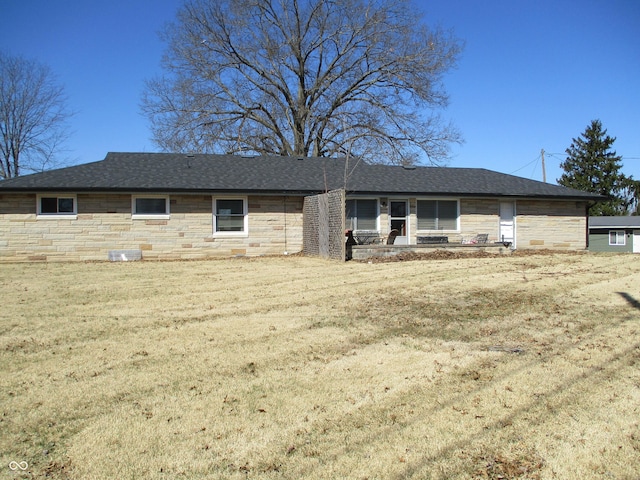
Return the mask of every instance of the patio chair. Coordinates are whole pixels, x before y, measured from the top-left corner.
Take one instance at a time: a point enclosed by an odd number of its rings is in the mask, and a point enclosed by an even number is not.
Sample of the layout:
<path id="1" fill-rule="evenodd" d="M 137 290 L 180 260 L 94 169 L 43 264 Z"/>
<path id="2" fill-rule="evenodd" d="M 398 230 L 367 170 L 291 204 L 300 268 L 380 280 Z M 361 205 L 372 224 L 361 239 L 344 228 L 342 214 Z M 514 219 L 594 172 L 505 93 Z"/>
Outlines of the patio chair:
<path id="1" fill-rule="evenodd" d="M 464 244 L 486 244 L 488 240 L 488 234 L 478 234 L 473 237 L 465 239 L 463 238 L 461 243 Z"/>
<path id="2" fill-rule="evenodd" d="M 488 234 L 484 233 L 486 234 L 478 234 L 476 237 L 476 243 L 481 244 L 486 244 L 488 240 Z"/>
<path id="3" fill-rule="evenodd" d="M 399 235 L 399 230 L 395 229 L 392 229 L 390 232 L 386 242 L 387 245 L 393 245 L 397 236 Z"/>

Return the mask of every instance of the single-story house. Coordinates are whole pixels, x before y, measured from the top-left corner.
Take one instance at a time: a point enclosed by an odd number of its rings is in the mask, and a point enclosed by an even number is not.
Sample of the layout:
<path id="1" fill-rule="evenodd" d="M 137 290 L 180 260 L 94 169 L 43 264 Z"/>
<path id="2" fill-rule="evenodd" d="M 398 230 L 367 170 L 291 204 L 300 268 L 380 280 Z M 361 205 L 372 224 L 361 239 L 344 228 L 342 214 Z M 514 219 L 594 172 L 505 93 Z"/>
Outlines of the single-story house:
<path id="1" fill-rule="evenodd" d="M 600 252 L 625 252 L 640 253 L 640 216 L 595 216 L 589 217 L 589 250 Z"/>
<path id="2" fill-rule="evenodd" d="M 490 242 L 506 242 L 511 248 L 581 250 L 587 248 L 587 207 L 603 197 L 559 186 L 477 168 L 409 167 L 367 164 L 357 159 L 157 153 L 109 153 L 104 160 L 0 181 L 0 261 L 107 260 L 113 252 L 133 251 L 148 259 L 197 258 L 244 255 L 250 256 L 296 253 L 303 249 L 303 198 L 337 189 L 345 191 L 344 210 L 341 227 L 365 238 L 372 235 L 384 237 L 394 230 L 396 244 L 414 244 L 433 237 L 456 243 L 481 234 Z"/>

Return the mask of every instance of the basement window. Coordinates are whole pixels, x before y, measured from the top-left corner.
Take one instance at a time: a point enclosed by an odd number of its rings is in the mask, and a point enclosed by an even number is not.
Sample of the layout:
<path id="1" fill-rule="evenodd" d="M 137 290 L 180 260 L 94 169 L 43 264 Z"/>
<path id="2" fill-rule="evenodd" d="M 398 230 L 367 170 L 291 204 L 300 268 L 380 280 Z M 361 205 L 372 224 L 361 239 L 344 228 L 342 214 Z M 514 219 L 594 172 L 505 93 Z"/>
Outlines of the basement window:
<path id="1" fill-rule="evenodd" d="M 45 217 L 75 217 L 77 214 L 77 200 L 75 195 L 37 195 L 37 215 Z"/>

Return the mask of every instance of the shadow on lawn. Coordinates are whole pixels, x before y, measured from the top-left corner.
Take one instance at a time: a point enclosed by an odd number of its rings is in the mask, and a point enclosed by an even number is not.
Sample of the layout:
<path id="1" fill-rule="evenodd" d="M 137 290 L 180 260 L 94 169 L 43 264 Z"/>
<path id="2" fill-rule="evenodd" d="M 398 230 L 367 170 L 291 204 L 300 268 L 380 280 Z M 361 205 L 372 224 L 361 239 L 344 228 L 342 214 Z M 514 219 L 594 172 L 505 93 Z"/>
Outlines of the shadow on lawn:
<path id="1" fill-rule="evenodd" d="M 482 440 L 486 439 L 494 432 L 506 425 L 511 425 L 518 419 L 532 414 L 538 404 L 544 401 L 551 412 L 561 408 L 562 404 L 571 403 L 571 399 L 576 399 L 582 395 L 587 385 L 608 381 L 612 378 L 637 355 L 640 342 L 636 342 L 611 353 L 608 357 L 597 364 L 586 367 L 582 372 L 569 376 L 563 383 L 544 392 L 538 393 L 530 401 L 487 424 L 482 433 L 471 433 L 443 447 L 436 455 L 450 455 L 458 449 L 468 449 L 476 445 L 482 445 Z M 553 357 L 561 355 L 561 351 L 546 354 L 541 358 L 526 360 L 513 369 L 505 373 L 501 380 L 516 376 L 526 370 L 540 364 L 541 359 L 544 362 L 553 360 Z M 578 348 L 611 329 L 618 327 L 626 321 L 626 317 L 610 323 L 599 325 L 572 348 Z M 397 478 L 409 478 L 420 472 L 423 467 L 436 460 L 436 456 L 431 455 L 407 465 L 404 473 Z M 486 384 L 466 393 L 453 395 L 447 402 L 443 402 L 439 407 L 454 405 L 464 395 L 480 393 L 488 388 Z M 625 292 L 617 292 L 635 308 L 640 309 L 640 302 Z M 547 421 L 545 417 L 539 416 L 530 420 L 530 425 L 540 425 Z M 544 466 L 544 459 L 540 458 L 542 463 L 530 466 L 535 470 Z M 448 472 L 455 476 L 468 473 L 463 471 Z M 525 473 L 536 473 L 534 470 Z M 479 470 L 473 473 L 479 474 Z M 489 387 L 496 383 L 492 382 Z"/>
<path id="2" fill-rule="evenodd" d="M 596 364 L 587 366 L 581 371 L 570 375 L 560 384 L 538 393 L 532 393 L 531 398 L 518 407 L 508 410 L 492 419 L 488 419 L 481 430 L 464 435 L 443 445 L 434 452 L 407 461 L 402 473 L 391 478 L 398 479 L 413 478 L 423 473 L 425 468 L 443 457 L 450 457 L 458 451 L 470 451 L 490 445 L 496 432 L 524 418 L 534 428 L 548 421 L 544 411 L 536 410 L 537 406 L 546 404 L 547 414 L 562 409 L 563 405 L 570 404 L 583 395 L 591 384 L 609 381 L 637 355 L 640 342 L 623 345 Z M 469 475 L 487 476 L 491 478 L 512 478 L 502 474 L 517 471 L 521 474 L 536 476 L 544 466 L 546 460 L 536 452 L 534 445 L 526 445 L 529 450 L 524 457 L 511 460 L 504 458 L 499 448 L 485 452 L 480 452 L 475 456 L 469 454 L 468 461 L 451 469 L 447 474 L 454 477 Z M 424 414 L 437 416 L 439 412 L 447 410 L 473 395 L 491 395 L 495 393 L 495 385 L 544 363 L 552 361 L 566 353 L 565 348 L 540 354 L 506 360 L 512 362 L 514 367 L 488 384 L 484 382 L 467 390 L 454 392 L 423 412 Z M 584 335 L 579 343 L 573 345 L 571 349 L 579 348 L 611 329 L 619 327 L 626 320 L 620 319 L 610 323 L 597 325 L 588 335 Z M 640 308 L 640 302 L 628 294 L 617 292 L 636 308 Z M 350 437 L 350 448 L 356 448 L 371 439 L 364 440 Z M 381 429 L 379 436 L 385 436 L 394 427 L 388 426 Z M 513 432 L 514 441 L 521 441 L 520 432 Z M 406 424 L 409 426 L 420 419 L 409 419 Z M 305 474 L 311 473 L 303 470 Z"/>
<path id="3" fill-rule="evenodd" d="M 625 292 L 615 292 L 617 293 L 622 297 L 633 307 L 637 309 L 640 309 L 640 301 L 639 301 L 632 296 Z"/>

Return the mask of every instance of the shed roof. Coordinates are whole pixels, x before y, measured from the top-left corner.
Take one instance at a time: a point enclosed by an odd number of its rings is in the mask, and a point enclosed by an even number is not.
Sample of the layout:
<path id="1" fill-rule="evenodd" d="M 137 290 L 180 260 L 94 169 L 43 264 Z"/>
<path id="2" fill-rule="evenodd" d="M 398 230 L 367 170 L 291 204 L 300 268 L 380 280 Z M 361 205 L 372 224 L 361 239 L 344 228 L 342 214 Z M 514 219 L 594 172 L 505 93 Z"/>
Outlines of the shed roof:
<path id="1" fill-rule="evenodd" d="M 640 228 L 640 216 L 589 216 L 589 228 L 594 229 L 623 228 Z"/>
<path id="2" fill-rule="evenodd" d="M 480 168 L 422 167 L 408 168 L 378 164 L 372 165 L 355 159 L 333 158 L 262 156 L 249 157 L 234 155 L 155 153 L 108 153 L 104 160 L 0 181 L 0 192 L 115 192 L 198 193 L 221 192 L 277 194 L 310 194 L 341 188 L 352 194 L 393 195 L 490 196 L 572 199 L 592 201 L 603 200 L 602 196 Z"/>

